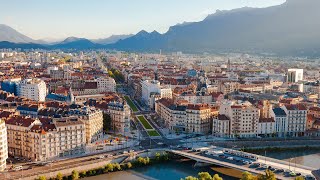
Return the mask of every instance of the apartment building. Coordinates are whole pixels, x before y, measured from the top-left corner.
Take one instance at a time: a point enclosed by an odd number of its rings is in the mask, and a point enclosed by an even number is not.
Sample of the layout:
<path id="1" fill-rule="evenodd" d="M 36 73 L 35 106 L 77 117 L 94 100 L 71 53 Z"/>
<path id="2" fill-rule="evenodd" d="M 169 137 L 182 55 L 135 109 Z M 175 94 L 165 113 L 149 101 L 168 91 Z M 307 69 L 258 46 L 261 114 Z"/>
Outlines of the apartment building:
<path id="1" fill-rule="evenodd" d="M 260 118 L 258 124 L 258 126 L 257 135 L 261 137 L 271 137 L 276 135 L 275 132 L 275 120 L 272 118 Z"/>
<path id="2" fill-rule="evenodd" d="M 218 92 L 222 92 L 225 95 L 239 90 L 239 83 L 237 82 L 219 82 L 218 85 Z"/>
<path id="3" fill-rule="evenodd" d="M 6 166 L 6 161 L 8 157 L 8 151 L 7 134 L 7 129 L 5 125 L 5 121 L 2 119 L 0 119 L 0 172 L 5 170 Z"/>
<path id="4" fill-rule="evenodd" d="M 108 107 L 107 112 L 110 116 L 111 118 L 111 126 L 114 131 L 125 135 L 125 134 L 129 133 L 130 129 L 130 119 L 131 113 L 130 108 L 125 102 L 123 103 L 113 101 L 113 102 L 108 103 Z"/>
<path id="5" fill-rule="evenodd" d="M 103 115 L 102 110 L 97 109 L 93 107 L 89 107 L 85 106 L 81 108 L 70 109 L 68 113 L 69 116 L 75 116 L 85 123 L 86 135 L 86 143 L 92 143 L 98 140 L 103 137 Z"/>
<path id="6" fill-rule="evenodd" d="M 203 134 L 207 134 L 210 130 L 211 113 L 211 109 L 209 105 L 205 104 L 189 104 L 186 109 L 186 130 L 188 133 Z"/>
<path id="7" fill-rule="evenodd" d="M 242 103 L 231 101 L 225 101 L 220 104 L 219 114 L 227 116 L 230 120 L 230 137 L 252 137 L 256 136 L 258 129 L 258 125 L 260 114 L 260 110 L 252 105 L 251 103 L 247 102 Z"/>
<path id="8" fill-rule="evenodd" d="M 78 154 L 84 153 L 84 148 L 86 143 L 85 134 L 85 124 L 77 118 L 69 118 L 57 119 L 57 120 L 45 118 L 41 119 L 35 119 L 27 117 L 18 116 L 14 116 L 7 119 L 6 123 L 8 134 L 8 150 L 10 155 L 17 157 L 21 157 L 35 161 L 45 161 L 54 159 L 61 157 Z"/>
<path id="9" fill-rule="evenodd" d="M 296 83 L 302 80 L 303 80 L 303 69 L 288 69 L 287 74 L 287 81 L 291 83 Z"/>
<path id="10" fill-rule="evenodd" d="M 156 113 L 164 120 L 166 127 L 170 129 L 170 131 L 177 132 L 186 132 L 186 108 L 188 108 L 184 105 L 180 105 L 174 104 L 173 100 L 169 99 L 161 99 L 156 102 L 155 109 Z"/>
<path id="11" fill-rule="evenodd" d="M 172 91 L 170 87 L 168 86 L 161 86 L 159 81 L 153 80 L 144 80 L 146 81 L 141 81 L 141 90 L 142 100 L 145 104 L 149 105 L 150 108 L 154 109 L 156 99 L 150 97 L 157 97 L 159 100 L 159 97 L 162 98 L 168 98 L 172 99 Z M 155 94 L 156 92 L 159 96 L 155 96 Z M 154 96 L 151 96 L 152 95 Z"/>
<path id="12" fill-rule="evenodd" d="M 218 115 L 217 117 L 213 118 L 212 131 L 212 135 L 218 137 L 229 137 L 230 135 L 230 119 L 225 115 Z"/>
<path id="13" fill-rule="evenodd" d="M 110 92 L 116 92 L 116 83 L 114 79 L 110 77 L 102 77 L 92 80 L 79 81 L 73 82 L 72 86 L 72 90 L 74 94 L 74 95 L 79 96 L 86 95 L 90 95 L 103 93 Z"/>
<path id="14" fill-rule="evenodd" d="M 42 80 L 34 78 L 35 79 L 25 79 L 20 82 L 17 83 L 17 88 L 16 88 L 18 96 L 27 98 L 33 100 L 37 101 L 44 102 L 46 97 L 47 92 L 46 83 Z"/>
<path id="15" fill-rule="evenodd" d="M 307 124 L 307 107 L 301 104 L 289 104 L 291 105 L 286 105 L 281 107 L 286 113 L 287 114 L 288 122 L 288 128 L 287 135 L 290 136 L 303 136 L 306 130 Z"/>
<path id="16" fill-rule="evenodd" d="M 285 137 L 287 135 L 288 129 L 288 118 L 286 112 L 281 108 L 275 108 L 270 112 L 270 116 L 274 119 L 275 123 L 275 127 L 274 130 L 278 137 Z"/>

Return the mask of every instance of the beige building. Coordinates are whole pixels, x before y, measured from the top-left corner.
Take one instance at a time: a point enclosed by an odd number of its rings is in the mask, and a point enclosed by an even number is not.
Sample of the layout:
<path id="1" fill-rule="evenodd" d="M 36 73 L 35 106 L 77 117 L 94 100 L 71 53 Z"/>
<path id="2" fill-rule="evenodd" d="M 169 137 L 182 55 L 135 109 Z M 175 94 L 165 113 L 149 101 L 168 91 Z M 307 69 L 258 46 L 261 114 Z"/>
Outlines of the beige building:
<path id="1" fill-rule="evenodd" d="M 2 119 L 0 119 L 0 172 L 5 170 L 6 166 L 6 161 L 8 157 L 7 134 L 7 130 L 5 125 L 5 121 Z"/>
<path id="2" fill-rule="evenodd" d="M 73 109 L 69 110 L 69 115 L 78 117 L 81 120 L 85 123 L 86 133 L 86 142 L 88 143 L 92 143 L 98 140 L 103 137 L 103 115 L 102 110 L 97 109 L 93 107 L 89 107 L 85 106 L 85 107 L 77 109 Z"/>
<path id="3" fill-rule="evenodd" d="M 77 118 L 68 118 L 55 120 L 49 119 L 34 119 L 26 117 L 19 116 L 15 116 L 6 120 L 6 124 L 8 131 L 8 146 L 9 154 L 16 157 L 21 157 L 35 161 L 45 161 L 55 159 L 60 157 L 84 153 L 84 148 L 86 143 L 85 138 L 85 124 Z"/>
<path id="4" fill-rule="evenodd" d="M 230 120 L 230 137 L 255 137 L 258 129 L 258 123 L 260 115 L 260 112 L 258 108 L 254 107 L 251 103 L 247 102 L 241 103 L 237 103 L 233 101 L 226 101 L 222 103 L 219 110 L 219 114 L 222 115 L 226 115 Z"/>
<path id="5" fill-rule="evenodd" d="M 130 129 L 130 119 L 131 113 L 130 108 L 126 103 L 114 102 L 110 102 L 108 105 L 107 113 L 110 115 L 111 119 L 111 124 L 112 128 L 114 131 L 125 135 L 129 133 Z"/>
<path id="6" fill-rule="evenodd" d="M 155 109 L 156 113 L 164 120 L 166 127 L 170 129 L 170 131 L 177 132 L 185 132 L 186 130 L 186 106 L 174 104 L 173 100 L 169 99 L 161 99 L 156 102 Z"/>
<path id="7" fill-rule="evenodd" d="M 189 104 L 186 109 L 186 130 L 188 133 L 203 134 L 207 134 L 210 130 L 211 112 L 211 108 L 206 104 Z"/>
<path id="8" fill-rule="evenodd" d="M 237 82 L 219 82 L 218 85 L 218 92 L 222 92 L 225 95 L 239 90 L 239 83 Z"/>

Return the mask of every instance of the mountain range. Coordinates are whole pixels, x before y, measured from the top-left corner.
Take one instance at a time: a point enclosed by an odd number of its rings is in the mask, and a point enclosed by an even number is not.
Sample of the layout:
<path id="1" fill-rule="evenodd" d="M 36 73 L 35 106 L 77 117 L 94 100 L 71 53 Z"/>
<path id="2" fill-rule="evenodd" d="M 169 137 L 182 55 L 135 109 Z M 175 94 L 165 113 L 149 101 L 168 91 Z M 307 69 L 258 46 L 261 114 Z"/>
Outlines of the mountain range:
<path id="1" fill-rule="evenodd" d="M 149 33 L 143 30 L 136 34 L 127 36 L 121 37 L 113 41 L 97 40 L 91 40 L 80 38 L 73 38 L 71 42 L 66 40 L 46 48 L 76 49 L 97 48 L 104 48 L 131 51 L 148 52 L 157 52 L 161 49 L 168 52 L 179 51 L 194 53 L 213 52 L 248 52 L 261 53 L 268 52 L 283 55 L 299 55 L 316 56 L 320 55 L 320 20 L 320 12 L 318 9 L 320 6 L 320 0 L 288 0 L 280 5 L 264 8 L 241 8 L 228 11 L 223 11 L 217 10 L 217 12 L 207 17 L 202 21 L 198 22 L 186 23 L 180 24 L 170 27 L 166 33 L 162 34 L 155 31 Z M 0 41 L 3 40 L 15 43 L 37 43 L 37 42 L 23 35 L 16 36 L 6 35 L 7 31 L 4 33 L 0 32 Z"/>

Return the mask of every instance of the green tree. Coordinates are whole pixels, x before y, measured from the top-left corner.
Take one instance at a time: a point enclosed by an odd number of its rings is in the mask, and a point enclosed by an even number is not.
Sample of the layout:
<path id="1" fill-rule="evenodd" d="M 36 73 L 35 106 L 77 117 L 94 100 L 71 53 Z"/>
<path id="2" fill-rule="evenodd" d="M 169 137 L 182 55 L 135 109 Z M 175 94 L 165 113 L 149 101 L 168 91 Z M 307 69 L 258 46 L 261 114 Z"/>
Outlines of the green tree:
<path id="1" fill-rule="evenodd" d="M 72 172 L 71 178 L 72 180 L 76 180 L 79 179 L 79 175 L 78 171 L 74 170 Z"/>
<path id="2" fill-rule="evenodd" d="M 114 168 L 113 165 L 114 164 L 109 164 L 111 163 L 107 164 L 105 168 L 106 172 L 112 172 Z"/>
<path id="3" fill-rule="evenodd" d="M 276 177 L 274 173 L 268 169 L 266 170 L 264 175 L 258 175 L 258 180 L 276 180 Z"/>
<path id="4" fill-rule="evenodd" d="M 155 155 L 155 159 L 156 161 L 160 161 L 161 156 L 159 152 L 158 151 Z"/>
<path id="5" fill-rule="evenodd" d="M 103 115 L 103 127 L 104 131 L 108 131 L 109 130 L 114 128 L 112 127 L 111 126 L 111 122 L 112 120 L 110 115 L 105 113 Z"/>
<path id="6" fill-rule="evenodd" d="M 200 180 L 197 178 L 192 176 L 189 176 L 185 177 L 185 180 Z M 183 180 L 182 178 L 181 180 Z"/>
<path id="7" fill-rule="evenodd" d="M 118 163 L 117 163 L 113 164 L 114 171 L 115 170 L 120 171 L 121 169 L 120 164 Z"/>
<path id="8" fill-rule="evenodd" d="M 39 175 L 38 180 L 46 180 L 46 177 L 44 176 L 40 176 Z"/>
<path id="9" fill-rule="evenodd" d="M 86 177 L 86 171 L 82 171 L 80 174 L 80 178 L 82 178 Z"/>
<path id="10" fill-rule="evenodd" d="M 207 172 L 201 172 L 199 173 L 198 174 L 199 180 L 212 180 L 212 179 L 211 175 Z"/>
<path id="11" fill-rule="evenodd" d="M 132 168 L 132 165 L 129 161 L 127 164 L 127 168 L 129 169 Z"/>
<path id="12" fill-rule="evenodd" d="M 218 175 L 220 174 L 216 174 L 211 178 L 214 180 L 224 180 Z"/>
<path id="13" fill-rule="evenodd" d="M 297 180 L 304 180 L 304 179 L 302 176 L 298 176 L 294 179 Z"/>
<path id="14" fill-rule="evenodd" d="M 243 172 L 242 175 L 241 180 L 256 180 L 257 178 L 257 177 L 246 171 L 247 172 Z"/>
<path id="15" fill-rule="evenodd" d="M 63 176 L 62 173 L 59 172 L 56 176 L 56 180 L 63 180 Z"/>
<path id="16" fill-rule="evenodd" d="M 164 151 L 162 156 L 164 161 L 165 159 L 165 161 L 169 160 L 169 157 L 168 153 L 165 152 Z"/>

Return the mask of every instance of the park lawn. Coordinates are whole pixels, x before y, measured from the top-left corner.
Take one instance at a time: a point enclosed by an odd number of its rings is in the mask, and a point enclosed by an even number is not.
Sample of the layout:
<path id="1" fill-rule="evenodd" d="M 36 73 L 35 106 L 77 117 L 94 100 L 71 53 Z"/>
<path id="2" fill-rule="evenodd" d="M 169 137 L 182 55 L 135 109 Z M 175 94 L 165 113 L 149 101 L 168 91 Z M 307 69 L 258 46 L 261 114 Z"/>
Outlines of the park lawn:
<path id="1" fill-rule="evenodd" d="M 139 110 L 138 109 L 132 101 L 128 96 L 124 96 L 124 97 L 126 100 L 128 104 L 132 110 L 134 112 L 138 112 Z"/>
<path id="2" fill-rule="evenodd" d="M 147 131 L 149 136 L 160 136 L 160 134 L 155 130 L 150 130 L 152 131 Z"/>
<path id="3" fill-rule="evenodd" d="M 148 129 L 153 129 L 153 128 L 145 118 L 144 116 L 137 116 L 137 117 L 144 127 L 144 128 L 150 130 Z"/>

